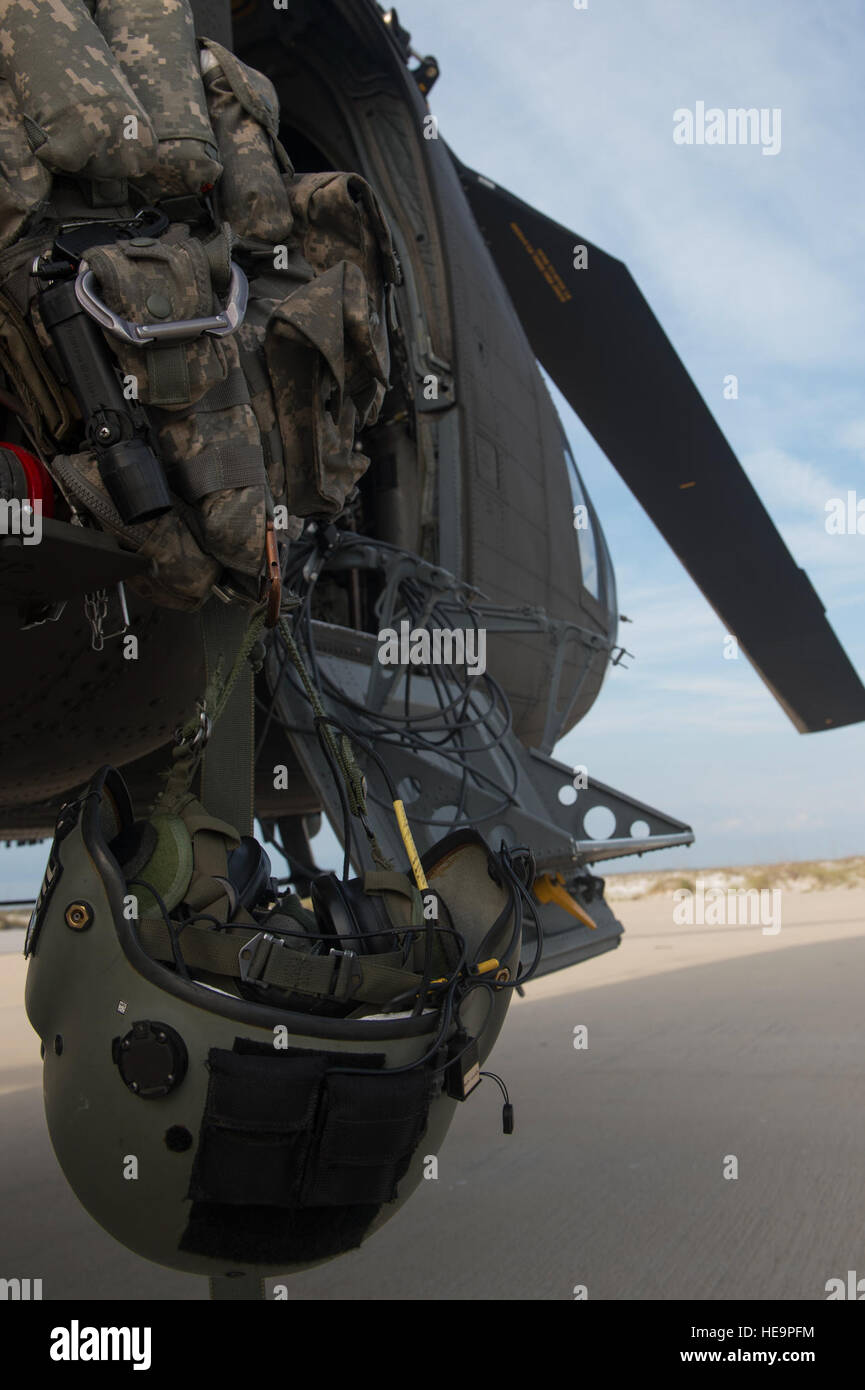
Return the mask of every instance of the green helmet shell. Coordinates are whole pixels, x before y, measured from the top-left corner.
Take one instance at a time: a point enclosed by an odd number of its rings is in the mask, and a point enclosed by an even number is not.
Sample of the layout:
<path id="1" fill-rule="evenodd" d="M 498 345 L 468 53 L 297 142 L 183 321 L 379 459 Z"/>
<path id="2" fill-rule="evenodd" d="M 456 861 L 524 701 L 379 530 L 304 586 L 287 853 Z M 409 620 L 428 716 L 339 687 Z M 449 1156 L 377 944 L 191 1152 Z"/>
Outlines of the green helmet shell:
<path id="1" fill-rule="evenodd" d="M 143 1257 L 178 1270 L 214 1277 L 240 1271 L 266 1275 L 308 1268 L 359 1244 L 394 1214 L 422 1181 L 425 1157 L 438 1154 L 458 1103 L 443 1090 L 441 1065 L 410 1068 L 428 1054 L 442 1028 L 441 1009 L 393 1017 L 337 1018 L 304 1014 L 209 987 L 150 957 L 138 941 L 135 903 L 109 843 L 134 819 L 125 784 L 117 771 L 103 767 L 80 798 L 62 810 L 46 875 L 28 934 L 27 1014 L 44 1047 L 44 1105 L 52 1145 L 67 1180 L 90 1215 L 120 1242 Z M 471 952 L 484 943 L 509 898 L 489 873 L 489 853 L 479 841 L 449 850 L 426 871 Z M 369 1153 L 388 1151 L 391 1179 L 361 1202 L 340 1203 L 339 1164 L 355 1093 L 370 1110 Z M 351 1074 L 328 1070 L 326 1134 L 338 1157 L 314 1190 L 318 1198 L 299 1206 L 284 1194 L 298 1191 L 299 1169 L 312 1161 L 307 1145 L 319 1111 L 302 1110 L 291 1075 L 320 1073 L 324 1067 L 355 1069 Z M 510 999 L 510 988 L 472 989 L 461 1002 L 459 1024 L 476 1043 L 481 1064 L 494 1044 Z M 379 1115 L 382 1082 L 405 1097 L 417 1076 L 427 1077 L 427 1111 L 411 1130 Z M 515 973 L 521 944 L 512 945 L 511 918 L 505 913 L 500 937 L 511 950 L 499 967 Z M 443 1047 L 458 1029 L 452 1018 L 441 1041 Z M 260 1230 L 260 1240 L 237 1233 Z M 399 1110 L 391 1096 L 384 1110 Z M 411 1069 L 386 1078 L 393 1068 Z"/>

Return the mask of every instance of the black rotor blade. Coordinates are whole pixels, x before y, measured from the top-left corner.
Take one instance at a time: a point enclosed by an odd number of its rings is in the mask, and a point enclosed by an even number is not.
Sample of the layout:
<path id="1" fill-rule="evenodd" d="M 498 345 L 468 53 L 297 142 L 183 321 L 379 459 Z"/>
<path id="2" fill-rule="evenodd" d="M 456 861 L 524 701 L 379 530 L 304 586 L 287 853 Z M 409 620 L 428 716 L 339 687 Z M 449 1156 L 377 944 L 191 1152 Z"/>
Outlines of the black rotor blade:
<path id="1" fill-rule="evenodd" d="M 865 720 L 865 689 L 826 618 L 824 607 L 805 573 L 795 563 L 748 478 L 625 265 L 454 159 L 468 199 L 536 356 L 648 514 L 800 732 L 812 732 Z M 586 248 L 586 269 L 573 268 L 578 246 Z"/>

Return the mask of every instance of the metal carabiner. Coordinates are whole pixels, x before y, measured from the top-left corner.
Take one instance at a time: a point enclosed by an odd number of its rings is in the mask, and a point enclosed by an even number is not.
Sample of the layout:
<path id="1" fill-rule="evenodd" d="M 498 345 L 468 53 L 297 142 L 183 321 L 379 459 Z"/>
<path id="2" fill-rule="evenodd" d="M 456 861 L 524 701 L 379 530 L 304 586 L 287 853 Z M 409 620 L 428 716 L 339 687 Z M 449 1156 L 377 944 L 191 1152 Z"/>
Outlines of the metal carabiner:
<path id="1" fill-rule="evenodd" d="M 192 734 L 184 735 L 183 726 L 178 725 L 174 732 L 175 744 L 180 745 L 185 745 L 194 751 L 206 744 L 212 732 L 213 722 L 202 703 L 198 703 L 198 727 Z"/>
<path id="2" fill-rule="evenodd" d="M 96 278 L 86 261 L 82 259 L 74 288 L 76 298 L 86 313 L 110 333 L 133 346 L 162 341 L 181 341 L 193 339 L 206 332 L 214 336 L 225 336 L 235 331 L 243 321 L 248 303 L 248 281 L 241 268 L 232 262 L 228 297 L 225 307 L 219 314 L 207 317 L 152 323 L 136 324 L 116 314 L 100 299 L 95 290 Z"/>

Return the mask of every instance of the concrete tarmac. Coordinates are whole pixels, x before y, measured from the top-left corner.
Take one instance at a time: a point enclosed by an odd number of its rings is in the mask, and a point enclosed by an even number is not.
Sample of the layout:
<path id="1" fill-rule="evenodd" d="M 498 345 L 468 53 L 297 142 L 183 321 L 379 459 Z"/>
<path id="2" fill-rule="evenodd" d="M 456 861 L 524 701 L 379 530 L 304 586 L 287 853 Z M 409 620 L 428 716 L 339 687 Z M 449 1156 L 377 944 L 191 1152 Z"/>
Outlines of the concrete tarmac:
<path id="1" fill-rule="evenodd" d="M 537 982 L 513 1006 L 489 1065 L 506 1079 L 515 1108 L 515 1134 L 501 1135 L 501 1098 L 495 1083 L 486 1080 L 458 1113 L 439 1158 L 439 1171 L 363 1249 L 286 1281 L 290 1300 L 571 1300 L 576 1286 L 585 1286 L 590 1300 L 824 1300 L 827 1280 L 865 1269 L 865 891 L 843 889 L 809 894 L 784 893 L 782 930 L 766 936 L 759 926 L 675 926 L 669 896 L 615 905 L 628 930 L 619 950 Z M 42 1277 L 44 1299 L 207 1299 L 207 1281 L 150 1266 L 122 1248 L 87 1216 L 67 1187 L 50 1149 L 41 1106 L 39 1048 L 23 1010 L 24 962 L 8 948 L 21 945 L 21 932 L 0 932 L 0 1277 Z M 575 1028 L 586 1027 L 588 1047 L 574 1048 Z"/>

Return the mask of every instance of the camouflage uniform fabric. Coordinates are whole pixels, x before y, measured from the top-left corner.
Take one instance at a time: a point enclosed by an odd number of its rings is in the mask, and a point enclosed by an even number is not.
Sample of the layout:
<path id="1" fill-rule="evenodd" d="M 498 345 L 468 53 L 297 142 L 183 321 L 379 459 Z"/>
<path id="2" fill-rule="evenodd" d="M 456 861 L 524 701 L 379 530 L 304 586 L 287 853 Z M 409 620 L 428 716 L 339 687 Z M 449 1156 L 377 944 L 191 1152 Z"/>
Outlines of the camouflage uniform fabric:
<path id="1" fill-rule="evenodd" d="M 138 592 L 166 606 L 195 610 L 218 582 L 254 604 L 263 567 L 267 520 L 278 502 L 292 513 L 285 535 L 297 535 L 305 515 L 337 515 L 369 462 L 355 445 L 356 433 L 377 420 L 388 383 L 387 293 L 399 274 L 390 234 L 372 188 L 356 174 L 295 174 L 279 138 L 278 98 L 272 83 L 212 40 L 197 40 L 188 0 L 5 0 L 0 5 L 0 364 L 28 410 L 33 434 L 50 471 L 73 506 L 151 560 L 149 576 L 132 581 Z M 85 252 L 98 294 L 112 311 L 135 323 L 202 318 L 218 312 L 228 293 L 232 253 L 249 273 L 250 297 L 246 318 L 236 333 L 132 346 L 105 329 L 103 338 L 120 375 L 144 411 L 175 503 L 172 513 L 140 526 L 123 526 L 102 482 L 96 457 L 83 442 L 78 410 L 41 323 L 30 263 L 50 245 L 61 219 L 88 222 L 86 181 L 99 190 L 111 218 L 132 217 L 131 191 L 147 202 L 192 195 L 198 201 L 160 236 L 123 237 Z M 218 231 L 199 196 L 211 186 Z"/>
<path id="2" fill-rule="evenodd" d="M 222 339 L 204 334 L 189 341 L 136 348 L 106 335 L 125 372 L 136 379 L 140 403 L 152 407 L 149 418 L 158 432 L 158 450 L 173 492 L 198 509 L 196 519 L 202 548 L 226 567 L 253 578 L 261 571 L 266 523 L 266 478 L 259 432 L 240 365 L 238 347 L 231 335 Z M 192 319 L 211 315 L 217 306 L 213 280 L 227 289 L 229 237 L 224 233 L 208 245 L 189 236 L 187 227 L 176 224 L 160 239 L 142 238 L 93 249 L 87 256 L 108 306 L 129 319 L 146 319 L 148 305 L 157 304 L 165 319 Z"/>
<path id="3" fill-rule="evenodd" d="M 212 586 L 220 578 L 221 566 L 201 548 L 194 535 L 194 521 L 181 506 L 157 520 L 125 527 L 104 488 L 94 454 L 84 451 L 73 456 L 56 455 L 50 466 L 64 490 L 69 494 L 123 544 L 151 560 L 149 575 L 136 577 L 129 583 L 141 596 L 166 607 L 194 611 L 208 599 Z"/>
<path id="4" fill-rule="evenodd" d="M 265 348 L 284 451 L 287 506 L 301 516 L 321 511 L 335 516 L 343 507 L 346 497 L 368 465 L 368 459 L 353 448 L 357 426 L 375 419 L 384 392 L 389 360 L 375 349 L 363 274 L 352 263 L 343 260 L 277 306 L 268 324 Z"/>
<path id="5" fill-rule="evenodd" d="M 288 509 L 301 515 L 319 512 L 337 514 L 370 461 L 353 447 L 356 431 L 376 422 L 385 393 L 390 365 L 386 318 L 386 288 L 397 281 L 399 270 L 388 229 L 372 188 L 353 173 L 299 175 L 288 184 L 296 237 L 315 278 L 275 307 L 267 325 L 264 348 L 283 445 Z"/>
<path id="6" fill-rule="evenodd" d="M 46 168 L 56 173 L 80 173 L 103 179 L 135 178 L 144 174 L 156 155 L 157 140 L 148 116 L 129 85 L 102 34 L 81 0 L 10 0 L 0 8 L 0 77 L 7 81 L 15 94 L 29 145 Z"/>
<path id="7" fill-rule="evenodd" d="M 14 92 L 7 80 L 0 82 L 0 251 L 13 242 L 32 213 L 46 202 L 51 188 L 51 175 L 33 154 L 23 125 Z"/>
<path id="8" fill-rule="evenodd" d="M 204 242 L 190 236 L 185 224 L 175 224 L 160 238 L 140 237 L 90 249 L 86 258 L 98 281 L 99 293 L 109 308 L 131 321 L 186 320 L 213 314 L 217 304 L 212 278 L 212 266 Z M 196 401 L 229 372 L 220 338 L 205 334 L 183 344 L 181 380 L 169 378 L 162 368 L 166 360 L 178 361 L 173 345 L 140 348 L 126 343 L 106 332 L 106 341 L 119 360 L 123 372 L 136 378 L 136 395 L 143 405 L 184 405 Z M 216 255 L 223 263 L 222 289 L 227 290 L 229 265 L 225 233 Z"/>
<path id="9" fill-rule="evenodd" d="M 218 141 L 223 172 L 219 187 L 220 210 L 238 237 L 253 237 L 269 243 L 283 243 L 291 235 L 292 219 L 284 175 L 295 172 L 278 138 L 278 103 L 274 86 L 265 76 L 248 67 L 227 50 L 211 40 L 204 40 L 201 58 L 209 112 Z"/>
<path id="10" fill-rule="evenodd" d="M 142 183 L 149 195 L 197 193 L 203 185 L 212 186 L 222 174 L 214 136 L 208 116 L 207 105 L 199 68 L 198 48 L 191 11 L 185 0 L 97 0 L 95 19 L 128 83 L 147 114 L 158 141 L 154 166 Z"/>

